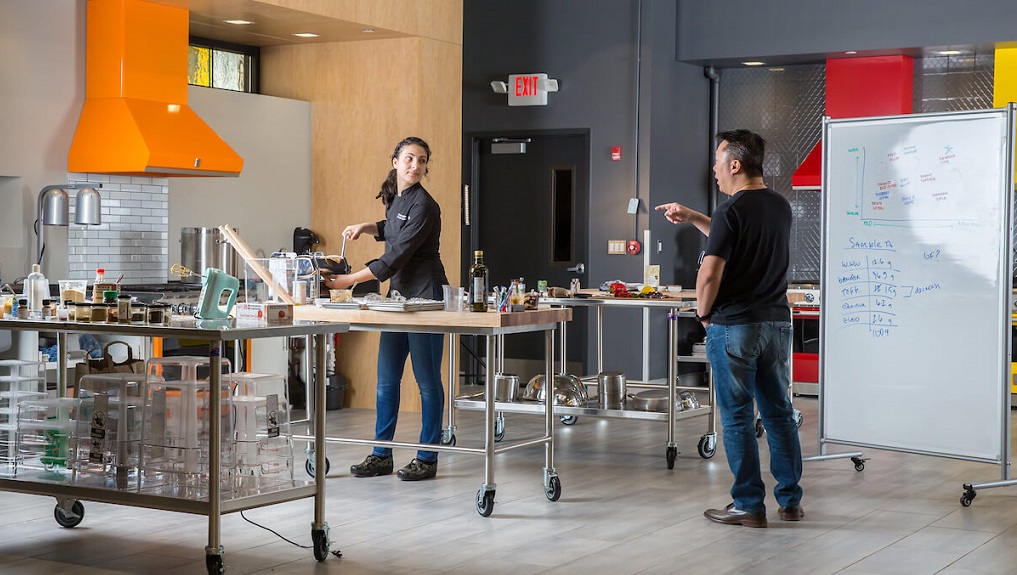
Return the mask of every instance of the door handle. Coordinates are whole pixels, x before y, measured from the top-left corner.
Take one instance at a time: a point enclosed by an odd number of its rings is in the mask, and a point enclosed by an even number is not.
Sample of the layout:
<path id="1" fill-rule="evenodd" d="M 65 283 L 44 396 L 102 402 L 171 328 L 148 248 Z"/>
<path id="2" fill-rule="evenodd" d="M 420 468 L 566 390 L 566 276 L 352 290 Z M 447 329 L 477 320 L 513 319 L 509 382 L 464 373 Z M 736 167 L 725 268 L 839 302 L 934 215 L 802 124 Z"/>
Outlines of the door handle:
<path id="1" fill-rule="evenodd" d="M 567 271 L 575 273 L 581 275 L 585 273 L 585 264 L 581 262 L 576 265 L 572 267 L 567 267 Z"/>

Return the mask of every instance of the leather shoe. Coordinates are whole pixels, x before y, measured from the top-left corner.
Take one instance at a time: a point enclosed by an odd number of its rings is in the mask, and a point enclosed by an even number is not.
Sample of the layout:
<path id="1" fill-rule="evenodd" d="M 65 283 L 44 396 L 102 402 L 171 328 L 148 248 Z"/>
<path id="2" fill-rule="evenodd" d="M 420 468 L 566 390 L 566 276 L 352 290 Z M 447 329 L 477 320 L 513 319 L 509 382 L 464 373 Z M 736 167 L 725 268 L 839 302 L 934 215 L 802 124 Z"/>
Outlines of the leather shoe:
<path id="1" fill-rule="evenodd" d="M 790 506 L 786 508 L 780 507 L 778 513 L 781 520 L 786 521 L 800 521 L 804 516 L 804 512 L 801 506 Z"/>
<path id="2" fill-rule="evenodd" d="M 712 521 L 729 525 L 740 525 L 749 527 L 762 528 L 768 527 L 765 512 L 748 512 L 738 509 L 731 503 L 723 509 L 709 509 L 704 512 L 704 517 Z"/>

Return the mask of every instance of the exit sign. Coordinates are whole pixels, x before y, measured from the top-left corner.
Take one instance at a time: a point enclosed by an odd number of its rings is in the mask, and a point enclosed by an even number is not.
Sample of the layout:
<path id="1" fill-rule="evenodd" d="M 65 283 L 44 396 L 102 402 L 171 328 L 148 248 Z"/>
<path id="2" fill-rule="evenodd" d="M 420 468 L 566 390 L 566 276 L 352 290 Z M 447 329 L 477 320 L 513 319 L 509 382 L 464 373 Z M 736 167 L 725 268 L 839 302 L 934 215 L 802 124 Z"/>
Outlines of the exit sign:
<path id="1" fill-rule="evenodd" d="M 547 95 L 548 75 L 543 73 L 537 74 L 524 74 L 510 75 L 507 87 L 509 106 L 524 106 L 547 105 Z"/>

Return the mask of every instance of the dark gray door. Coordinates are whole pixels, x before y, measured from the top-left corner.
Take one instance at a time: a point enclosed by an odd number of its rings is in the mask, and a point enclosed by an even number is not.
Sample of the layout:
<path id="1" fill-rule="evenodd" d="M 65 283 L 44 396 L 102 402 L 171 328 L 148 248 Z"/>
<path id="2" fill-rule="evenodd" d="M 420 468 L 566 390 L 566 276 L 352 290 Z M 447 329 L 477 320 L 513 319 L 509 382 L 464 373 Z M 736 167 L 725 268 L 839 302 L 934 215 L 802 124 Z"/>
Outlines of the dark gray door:
<path id="1" fill-rule="evenodd" d="M 536 289 L 538 280 L 546 280 L 548 285 L 568 288 L 573 278 L 578 278 L 584 285 L 588 284 L 585 267 L 588 262 L 589 189 L 588 174 L 589 145 L 587 133 L 476 137 L 472 139 L 471 204 L 470 224 L 464 228 L 463 278 L 473 261 L 473 250 L 483 250 L 492 286 L 509 286 L 512 279 L 523 278 L 528 289 Z M 540 360 L 545 356 L 542 333 L 506 337 L 505 358 Z M 569 361 L 582 361 L 586 345 L 585 310 L 576 310 L 573 321 L 569 324 L 567 357 Z"/>

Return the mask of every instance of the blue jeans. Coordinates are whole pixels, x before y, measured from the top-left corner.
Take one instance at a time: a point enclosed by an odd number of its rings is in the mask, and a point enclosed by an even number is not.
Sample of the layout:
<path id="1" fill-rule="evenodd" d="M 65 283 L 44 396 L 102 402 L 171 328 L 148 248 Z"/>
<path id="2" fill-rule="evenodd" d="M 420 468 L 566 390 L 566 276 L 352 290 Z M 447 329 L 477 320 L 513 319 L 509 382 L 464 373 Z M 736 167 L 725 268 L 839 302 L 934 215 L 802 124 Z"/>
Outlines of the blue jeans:
<path id="1" fill-rule="evenodd" d="M 765 486 L 761 477 L 760 460 L 755 428 L 754 399 L 764 424 L 770 453 L 770 470 L 776 482 L 774 494 L 779 505 L 784 508 L 800 505 L 803 492 L 799 484 L 802 472 L 802 458 L 799 440 L 789 396 L 791 329 L 790 322 L 762 322 L 743 325 L 707 325 L 706 351 L 713 373 L 717 405 L 720 410 L 723 432 L 723 441 L 729 466 L 734 476 L 734 482 L 730 492 L 735 507 L 747 512 L 765 512 Z"/>
<path id="2" fill-rule="evenodd" d="M 441 372 L 444 338 L 444 334 L 399 333 L 381 332 L 377 370 L 376 425 L 375 440 L 394 440 L 400 402 L 400 386 L 407 357 L 412 357 L 412 368 L 421 396 L 422 425 L 419 442 L 423 444 L 439 444 L 442 430 L 444 399 Z M 417 451 L 417 459 L 428 462 L 437 462 L 437 451 Z M 373 452 L 377 457 L 391 456 L 391 448 L 376 446 Z"/>

